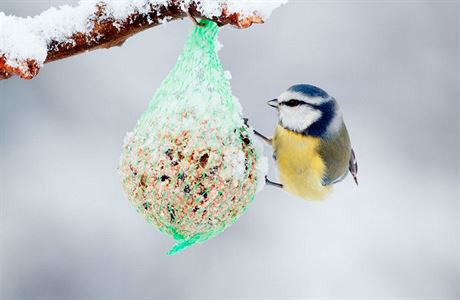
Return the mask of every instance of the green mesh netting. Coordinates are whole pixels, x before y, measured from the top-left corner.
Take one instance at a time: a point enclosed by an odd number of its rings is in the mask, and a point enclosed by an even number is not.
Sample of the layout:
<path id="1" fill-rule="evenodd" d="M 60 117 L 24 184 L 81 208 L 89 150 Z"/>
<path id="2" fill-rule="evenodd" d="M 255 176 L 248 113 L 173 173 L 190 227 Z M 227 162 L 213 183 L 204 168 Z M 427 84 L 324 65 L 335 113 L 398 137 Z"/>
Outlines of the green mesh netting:
<path id="1" fill-rule="evenodd" d="M 237 99 L 232 96 L 230 86 L 216 52 L 216 38 L 219 28 L 214 22 L 202 21 L 203 27 L 196 27 L 189 37 L 176 65 L 156 92 L 148 108 L 141 117 L 133 131 L 127 134 L 119 168 L 125 193 L 141 214 L 161 231 L 174 238 L 178 242 L 168 254 L 174 254 L 196 243 L 205 241 L 221 232 L 235 221 L 245 210 L 253 198 L 257 187 L 259 160 L 246 127 L 241 118 L 241 109 Z"/>

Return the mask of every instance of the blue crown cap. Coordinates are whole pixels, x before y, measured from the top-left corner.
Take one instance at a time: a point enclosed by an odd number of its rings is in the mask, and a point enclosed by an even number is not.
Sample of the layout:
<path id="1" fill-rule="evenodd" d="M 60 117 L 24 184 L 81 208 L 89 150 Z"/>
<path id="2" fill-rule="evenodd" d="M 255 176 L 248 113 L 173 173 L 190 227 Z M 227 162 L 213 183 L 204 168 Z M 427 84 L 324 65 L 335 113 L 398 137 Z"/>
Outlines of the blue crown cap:
<path id="1" fill-rule="evenodd" d="M 299 84 L 291 86 L 288 90 L 288 91 L 294 92 L 301 93 L 309 97 L 315 97 L 328 98 L 329 96 L 325 91 L 315 86 L 306 84 Z"/>

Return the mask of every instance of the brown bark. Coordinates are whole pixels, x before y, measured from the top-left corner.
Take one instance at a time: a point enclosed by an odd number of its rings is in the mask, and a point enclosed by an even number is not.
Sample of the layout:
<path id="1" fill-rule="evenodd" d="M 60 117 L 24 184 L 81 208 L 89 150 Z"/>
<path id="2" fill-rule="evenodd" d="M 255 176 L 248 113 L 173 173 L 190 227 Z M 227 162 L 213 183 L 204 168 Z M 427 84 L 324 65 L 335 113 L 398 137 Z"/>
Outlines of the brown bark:
<path id="1" fill-rule="evenodd" d="M 71 42 L 50 41 L 47 46 L 48 50 L 47 57 L 45 63 L 69 57 L 77 54 L 102 48 L 109 48 L 115 46 L 121 46 L 125 40 L 135 34 L 147 29 L 163 23 L 187 17 L 188 13 L 193 16 L 199 18 L 204 18 L 193 4 L 188 11 L 184 11 L 174 0 L 171 4 L 159 8 L 151 7 L 149 13 L 134 13 L 122 22 L 118 21 L 115 25 L 112 19 L 103 18 L 105 11 L 103 4 L 95 7 L 95 12 L 90 19 L 94 25 L 92 30 L 87 33 L 76 33 L 68 38 L 75 42 Z M 5 55 L 0 52 L 0 80 L 9 78 L 15 75 L 19 76 L 24 79 L 31 79 L 37 75 L 40 69 L 40 63 L 33 59 L 29 59 L 21 61 L 16 61 L 17 65 L 13 66 L 7 64 Z M 262 19 L 255 15 L 243 19 L 236 13 L 230 14 L 224 9 L 221 15 L 211 19 L 221 25 L 230 24 L 238 28 L 246 28 L 250 26 L 254 23 L 263 23 Z"/>

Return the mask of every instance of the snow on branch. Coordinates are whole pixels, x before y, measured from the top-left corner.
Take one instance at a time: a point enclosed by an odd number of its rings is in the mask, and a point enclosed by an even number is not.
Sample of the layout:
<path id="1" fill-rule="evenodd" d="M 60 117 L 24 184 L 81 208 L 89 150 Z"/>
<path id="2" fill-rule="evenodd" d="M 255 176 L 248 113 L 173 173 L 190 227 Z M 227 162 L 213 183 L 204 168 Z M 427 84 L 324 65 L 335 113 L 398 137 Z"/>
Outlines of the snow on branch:
<path id="1" fill-rule="evenodd" d="M 76 7 L 67 5 L 56 8 L 52 7 L 38 16 L 23 18 L 6 15 L 0 11 L 0 80 L 16 75 L 24 79 L 31 79 L 37 75 L 43 64 L 99 48 L 108 48 L 122 45 L 125 40 L 135 34 L 151 27 L 174 20 L 181 19 L 190 15 L 194 17 L 210 19 L 221 25 L 230 24 L 238 28 L 246 28 L 255 23 L 261 23 L 268 18 L 272 11 L 288 0 L 272 0 L 268 1 L 254 0 L 81 0 Z"/>

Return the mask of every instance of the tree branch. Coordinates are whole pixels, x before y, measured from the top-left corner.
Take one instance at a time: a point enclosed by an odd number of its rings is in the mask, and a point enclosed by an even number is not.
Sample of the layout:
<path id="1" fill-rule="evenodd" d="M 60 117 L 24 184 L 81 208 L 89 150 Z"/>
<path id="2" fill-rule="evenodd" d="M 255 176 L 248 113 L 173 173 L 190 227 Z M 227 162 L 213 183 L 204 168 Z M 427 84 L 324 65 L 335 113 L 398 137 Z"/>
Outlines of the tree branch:
<path id="1" fill-rule="evenodd" d="M 150 4 L 141 13 L 137 11 L 131 14 L 122 20 L 118 20 L 113 17 L 107 9 L 106 4 L 102 1 L 95 5 L 93 13 L 89 16 L 89 20 L 92 26 L 90 30 L 86 32 L 69 33 L 69 35 L 59 39 L 50 39 L 46 40 L 47 53 L 45 61 L 40 61 L 32 57 L 25 57 L 17 58 L 6 53 L 2 53 L 2 49 L 0 44 L 0 80 L 9 78 L 14 75 L 19 76 L 24 79 L 31 79 L 37 75 L 43 64 L 62 59 L 78 54 L 89 51 L 102 48 L 109 48 L 122 45 L 124 41 L 133 35 L 149 28 L 171 21 L 185 18 L 189 14 L 198 18 L 204 18 L 212 20 L 222 26 L 228 24 L 230 24 L 238 28 L 246 28 L 250 26 L 254 23 L 263 23 L 263 19 L 255 14 L 248 16 L 242 17 L 237 13 L 228 12 L 226 8 L 222 8 L 220 16 L 207 17 L 200 12 L 195 1 L 191 1 L 189 7 L 184 7 L 183 2 L 176 0 L 171 0 L 166 6 L 161 6 Z M 35 18 L 43 17 L 41 15 Z"/>

